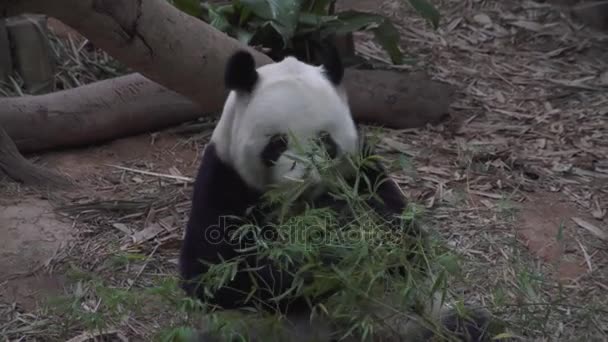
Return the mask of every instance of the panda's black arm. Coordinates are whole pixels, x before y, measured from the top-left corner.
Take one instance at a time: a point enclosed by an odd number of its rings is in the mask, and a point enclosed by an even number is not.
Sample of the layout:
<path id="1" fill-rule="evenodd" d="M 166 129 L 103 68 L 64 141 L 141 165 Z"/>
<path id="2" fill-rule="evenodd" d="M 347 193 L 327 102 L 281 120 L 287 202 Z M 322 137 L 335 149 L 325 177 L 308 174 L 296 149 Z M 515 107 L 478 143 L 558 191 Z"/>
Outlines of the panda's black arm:
<path id="1" fill-rule="evenodd" d="M 364 168 L 364 172 L 372 184 L 379 184 L 376 190 L 376 195 L 383 201 L 381 202 L 375 199 L 369 201 L 371 207 L 380 214 L 388 214 L 392 216 L 397 215 L 401 215 L 406 208 L 407 204 L 407 200 L 393 179 L 390 178 L 382 165 L 377 161 L 373 167 Z"/>
<path id="2" fill-rule="evenodd" d="M 360 170 L 367 178 L 370 182 L 372 186 L 376 186 L 375 191 L 376 198 L 369 199 L 367 202 L 374 211 L 389 222 L 390 226 L 394 229 L 403 229 L 407 228 L 409 234 L 420 237 L 423 232 L 414 222 L 406 227 L 403 223 L 402 215 L 407 207 L 408 201 L 396 182 L 391 178 L 383 164 L 378 160 L 374 160 L 373 162 L 364 164 Z M 362 134 L 362 157 L 365 158 L 375 155 L 374 150 L 366 138 Z M 364 182 L 360 182 L 360 187 L 365 187 L 368 185 Z M 360 188 L 361 193 L 371 189 Z"/>
<path id="3" fill-rule="evenodd" d="M 248 208 L 260 200 L 260 194 L 246 185 L 233 168 L 221 161 L 218 156 L 214 144 L 210 143 L 205 149 L 194 186 L 191 212 L 181 249 L 180 262 L 180 271 L 182 279 L 182 286 L 188 295 L 199 298 L 206 302 L 228 309 L 240 307 L 256 282 L 258 286 L 264 288 L 257 291 L 255 299 L 265 301 L 286 291 L 292 284 L 291 272 L 280 270 L 267 260 L 260 260 L 254 255 L 247 258 L 248 265 L 239 265 L 239 270 L 246 267 L 253 270 L 249 272 L 241 271 L 236 274 L 233 280 L 214 293 L 214 298 L 205 298 L 199 279 L 209 268 L 201 260 L 214 264 L 237 257 L 239 245 L 230 241 L 230 232 L 239 227 L 242 222 L 229 216 L 244 217 Z"/>
<path id="4" fill-rule="evenodd" d="M 380 216 L 384 218 L 389 228 L 399 236 L 404 237 L 404 250 L 406 258 L 414 265 L 418 265 L 419 260 L 420 252 L 426 250 L 429 241 L 427 233 L 415 220 L 407 222 L 403 215 L 407 205 L 407 200 L 398 185 L 388 174 L 383 166 L 380 162 L 376 162 L 371 165 L 364 168 L 363 171 L 373 184 L 379 184 L 376 189 L 375 194 L 377 198 L 373 197 L 367 201 L 368 205 Z M 408 268 L 402 266 L 398 266 L 390 270 L 391 274 L 395 272 L 404 276 L 408 274 Z M 421 272 L 426 272 L 421 266 L 416 269 Z"/>
<path id="5" fill-rule="evenodd" d="M 197 176 L 194 185 L 191 211 L 181 248 L 180 261 L 180 271 L 184 290 L 191 296 L 202 298 L 202 288 L 199 284 L 198 278 L 208 270 L 208 266 L 202 263 L 201 260 L 213 264 L 232 259 L 237 255 L 236 246 L 229 242 L 226 228 L 235 223 L 231 216 L 243 216 L 250 203 L 255 200 L 256 194 L 250 191 L 234 170 L 220 160 L 214 144 L 210 143 L 205 149 Z M 229 298 L 234 297 L 229 295 L 220 295 L 217 299 L 222 302 L 222 298 Z M 220 305 L 230 303 L 218 303 Z"/>
<path id="6" fill-rule="evenodd" d="M 385 168 L 380 162 L 376 161 L 371 165 L 364 167 L 363 172 L 372 184 L 379 184 L 376 188 L 375 194 L 377 198 L 372 198 L 367 201 L 368 205 L 378 214 L 389 222 L 389 225 L 395 230 L 400 230 L 414 237 L 420 238 L 425 236 L 424 231 L 420 228 L 416 222 L 404 222 L 403 214 L 407 206 L 408 201 L 396 182 L 391 178 Z"/>

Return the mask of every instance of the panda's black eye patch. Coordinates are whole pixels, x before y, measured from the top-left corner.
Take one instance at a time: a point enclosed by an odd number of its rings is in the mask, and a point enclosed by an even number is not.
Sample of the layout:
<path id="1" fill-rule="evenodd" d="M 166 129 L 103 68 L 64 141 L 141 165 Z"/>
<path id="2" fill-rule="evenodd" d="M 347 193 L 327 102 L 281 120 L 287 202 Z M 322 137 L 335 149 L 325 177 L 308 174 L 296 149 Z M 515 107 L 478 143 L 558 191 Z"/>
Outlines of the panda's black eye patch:
<path id="1" fill-rule="evenodd" d="M 282 134 L 278 134 L 271 137 L 268 143 L 263 150 L 261 154 L 261 158 L 263 163 L 268 167 L 273 166 L 278 159 L 287 149 L 288 143 L 288 139 L 286 135 Z"/>
<path id="2" fill-rule="evenodd" d="M 319 139 L 322 145 L 326 150 L 331 159 L 337 158 L 336 157 L 338 153 L 338 147 L 337 145 L 329 133 L 323 131 L 319 133 Z"/>

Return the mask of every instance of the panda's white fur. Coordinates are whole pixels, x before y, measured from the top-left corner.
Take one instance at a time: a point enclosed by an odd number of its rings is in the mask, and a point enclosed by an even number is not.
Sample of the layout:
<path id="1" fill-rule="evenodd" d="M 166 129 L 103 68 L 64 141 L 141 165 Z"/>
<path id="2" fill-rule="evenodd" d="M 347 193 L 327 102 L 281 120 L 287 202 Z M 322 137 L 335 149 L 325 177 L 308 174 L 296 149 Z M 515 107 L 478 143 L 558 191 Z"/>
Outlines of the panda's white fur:
<path id="1" fill-rule="evenodd" d="M 325 76 L 323 66 L 314 66 L 304 63 L 291 56 L 280 62 L 266 65 L 257 69 L 259 78 L 252 93 L 231 91 L 225 104 L 221 117 L 211 138 L 217 147 L 218 156 L 225 162 L 231 164 L 249 186 L 261 191 L 265 190 L 268 185 L 297 180 L 308 177 L 318 181 L 318 175 L 314 169 L 307 175 L 305 163 L 294 163 L 298 158 L 294 142 L 305 144 L 321 130 L 328 132 L 339 147 L 340 154 L 355 153 L 358 145 L 358 133 L 352 118 L 346 94 L 342 86 L 336 86 Z M 290 141 L 288 149 L 276 162 L 269 175 L 259 156 L 272 134 L 290 132 L 297 141 Z"/>

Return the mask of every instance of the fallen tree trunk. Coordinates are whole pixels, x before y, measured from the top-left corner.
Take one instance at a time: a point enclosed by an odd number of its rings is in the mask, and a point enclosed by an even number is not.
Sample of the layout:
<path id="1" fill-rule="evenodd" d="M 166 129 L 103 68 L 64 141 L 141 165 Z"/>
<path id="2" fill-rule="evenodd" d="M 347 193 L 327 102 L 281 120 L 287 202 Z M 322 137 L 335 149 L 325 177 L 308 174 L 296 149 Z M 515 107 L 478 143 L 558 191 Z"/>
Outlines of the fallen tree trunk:
<path id="1" fill-rule="evenodd" d="M 203 115 L 200 107 L 176 93 L 151 82 L 138 73 L 98 82 L 72 89 L 44 95 L 10 98 L 0 98 L 0 126 L 4 128 L 22 153 L 26 153 L 61 147 L 80 146 L 159 129 L 197 118 Z"/>
<path id="2" fill-rule="evenodd" d="M 221 86 L 223 78 L 223 67 L 229 56 L 238 49 L 248 49 L 255 57 L 258 66 L 272 62 L 269 57 L 244 45 L 202 21 L 180 11 L 164 0 L 131 1 L 121 0 L 25 0 L 0 2 L 0 16 L 18 15 L 26 11 L 51 15 L 77 30 L 97 46 L 147 78 L 187 97 L 211 113 L 219 111 L 227 94 Z M 349 70 L 346 85 L 354 102 L 353 111 L 355 118 L 397 128 L 418 127 L 421 121 L 433 123 L 448 112 L 452 91 L 448 85 L 430 81 L 400 73 L 394 75 L 387 81 L 387 73 L 377 74 L 373 71 Z M 435 94 L 434 100 L 421 106 L 420 94 Z M 407 84 L 409 91 L 403 92 L 389 87 L 400 83 Z M 360 81 L 371 81 L 371 83 L 362 85 Z M 414 108 L 408 107 L 409 103 L 415 103 Z"/>

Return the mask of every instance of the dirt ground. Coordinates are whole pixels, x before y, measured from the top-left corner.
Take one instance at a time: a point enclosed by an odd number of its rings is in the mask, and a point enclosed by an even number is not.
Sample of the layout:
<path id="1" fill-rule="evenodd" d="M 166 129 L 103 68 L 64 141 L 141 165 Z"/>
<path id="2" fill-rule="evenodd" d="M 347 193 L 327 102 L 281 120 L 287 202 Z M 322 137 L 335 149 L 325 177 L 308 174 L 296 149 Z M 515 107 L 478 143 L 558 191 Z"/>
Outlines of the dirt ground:
<path id="1" fill-rule="evenodd" d="M 57 214 L 54 206 L 64 202 L 33 190 L 19 188 L 14 183 L 2 188 L 0 219 L 0 246 L 0 285 L 4 288 L 0 293 L 0 299 L 16 303 L 27 309 L 36 309 L 36 299 L 44 299 L 48 294 L 61 294 L 63 277 L 61 274 L 32 274 L 48 265 L 61 249 L 66 249 L 70 242 L 78 242 L 82 237 L 76 231 L 78 227 L 69 219 Z M 196 164 L 200 151 L 187 145 L 184 139 L 167 134 L 161 138 L 155 138 L 150 135 L 138 136 L 114 141 L 98 147 L 90 147 L 74 150 L 49 153 L 39 157 L 39 162 L 67 176 L 79 185 L 79 189 L 58 195 L 71 201 L 87 200 L 117 199 L 134 189 L 119 186 L 123 172 L 109 165 L 144 166 L 148 169 L 169 174 L 181 169 L 188 174 L 196 171 Z M 140 182 L 140 178 L 134 176 L 129 180 L 135 183 Z"/>
<path id="2" fill-rule="evenodd" d="M 362 0 L 349 3 L 357 9 L 379 10 L 393 19 L 402 34 L 404 51 L 418 60 L 417 66 L 402 66 L 402 70 L 425 69 L 434 78 L 455 85 L 459 95 L 447 124 L 415 130 L 385 130 L 380 150 L 389 161 L 405 157 L 405 166 L 394 175 L 408 196 L 428 209 L 433 228 L 464 258 L 464 276 L 471 287 L 463 292 L 469 300 L 486 304 L 497 302 L 499 296 L 530 307 L 503 311 L 501 316 L 540 341 L 608 340 L 608 229 L 606 222 L 608 199 L 608 35 L 587 30 L 547 4 L 524 1 L 434 1 L 443 15 L 441 29 L 434 31 L 403 2 Z M 163 132 L 117 140 L 103 145 L 37 155 L 37 162 L 67 175 L 80 185 L 78 192 L 38 193 L 3 180 L 0 186 L 0 313 L 9 319 L 0 319 L 0 332 L 12 338 L 19 336 L 41 337 L 36 329 L 13 330 L 14 321 L 35 313 L 44 299 L 74 290 L 66 279 L 65 264 L 96 272 L 124 286 L 144 285 L 158 275 L 174 272 L 179 242 L 189 206 L 189 177 L 194 177 L 202 148 L 209 135 L 209 130 L 192 135 Z M 106 261 L 122 251 L 142 253 L 148 261 L 125 271 L 122 277 L 108 272 Z M 360 54 L 375 60 L 388 59 L 365 33 L 358 36 L 357 49 Z M 125 334 L 145 338 L 147 333 L 138 325 L 126 324 L 120 328 Z"/>

